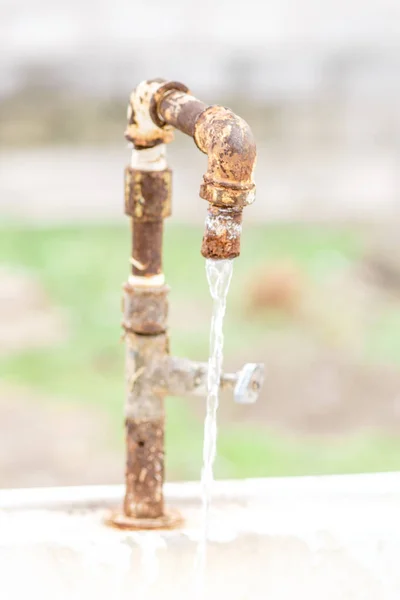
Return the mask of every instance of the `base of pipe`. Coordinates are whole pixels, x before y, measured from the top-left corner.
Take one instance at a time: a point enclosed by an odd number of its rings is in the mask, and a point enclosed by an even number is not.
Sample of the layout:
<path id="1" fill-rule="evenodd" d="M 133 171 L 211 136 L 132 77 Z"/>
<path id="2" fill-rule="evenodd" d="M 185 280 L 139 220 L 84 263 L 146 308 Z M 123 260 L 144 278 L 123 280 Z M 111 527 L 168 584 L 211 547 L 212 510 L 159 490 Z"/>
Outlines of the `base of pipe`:
<path id="1" fill-rule="evenodd" d="M 105 520 L 106 524 L 124 530 L 165 530 L 174 529 L 183 526 L 184 521 L 179 511 L 172 509 L 168 509 L 162 516 L 155 518 L 139 518 L 128 516 L 121 511 L 114 511 L 108 514 Z"/>

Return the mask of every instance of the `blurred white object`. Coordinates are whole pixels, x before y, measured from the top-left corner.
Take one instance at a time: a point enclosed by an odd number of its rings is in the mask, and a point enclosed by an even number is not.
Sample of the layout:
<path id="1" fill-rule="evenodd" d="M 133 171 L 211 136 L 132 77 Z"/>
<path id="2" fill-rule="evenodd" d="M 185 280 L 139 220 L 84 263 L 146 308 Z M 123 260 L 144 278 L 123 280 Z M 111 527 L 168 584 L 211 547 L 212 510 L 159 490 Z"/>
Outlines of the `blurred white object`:
<path id="1" fill-rule="evenodd" d="M 264 600 L 269 597 L 278 600 L 343 600 L 397 600 L 400 595 L 400 577 L 398 566 L 400 547 L 400 473 L 365 475 L 269 479 L 217 482 L 211 517 L 207 588 L 207 598 L 213 600 L 218 598 Z M 102 523 L 108 507 L 119 505 L 123 494 L 122 486 L 106 486 L 0 491 L 0 595 L 8 600 L 18 600 L 26 596 L 66 600 L 72 598 L 118 598 L 122 600 L 134 597 L 183 599 L 194 596 L 193 581 L 193 562 L 199 531 L 200 516 L 199 483 L 166 484 L 168 503 L 180 509 L 186 520 L 183 529 L 161 532 L 132 532 L 115 530 Z"/>

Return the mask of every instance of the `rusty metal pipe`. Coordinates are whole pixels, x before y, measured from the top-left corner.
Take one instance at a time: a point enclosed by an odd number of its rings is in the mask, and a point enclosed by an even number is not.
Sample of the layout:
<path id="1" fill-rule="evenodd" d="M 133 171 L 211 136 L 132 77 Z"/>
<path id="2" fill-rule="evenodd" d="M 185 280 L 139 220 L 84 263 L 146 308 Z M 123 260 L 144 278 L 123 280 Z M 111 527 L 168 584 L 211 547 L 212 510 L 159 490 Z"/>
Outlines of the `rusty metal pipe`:
<path id="1" fill-rule="evenodd" d="M 158 171 L 149 171 L 127 167 L 125 171 L 125 213 L 132 218 L 132 252 L 131 256 L 132 274 L 142 277 L 151 277 L 162 273 L 162 254 L 163 220 L 171 214 L 171 184 L 172 174 L 168 168 Z"/>
<path id="2" fill-rule="evenodd" d="M 127 459 L 126 464 L 126 491 L 124 503 L 124 513 L 129 517 L 144 519 L 161 517 L 164 512 L 163 488 L 164 478 L 164 406 L 165 390 L 161 387 L 153 384 L 160 379 L 159 371 L 168 350 L 168 340 L 166 334 L 150 335 L 142 335 L 134 333 L 126 333 L 126 375 L 127 397 L 125 410 Z"/>
<path id="3" fill-rule="evenodd" d="M 216 205 L 227 207 L 243 207 L 253 202 L 255 189 L 253 177 L 256 160 L 256 147 L 253 135 L 249 126 L 243 119 L 234 113 L 228 108 L 216 105 L 208 106 L 188 93 L 169 91 L 161 99 L 158 104 L 158 113 L 165 123 L 172 126 L 193 137 L 197 145 L 202 152 L 208 155 L 208 168 L 200 192 L 201 197 Z"/>
<path id="4" fill-rule="evenodd" d="M 208 107 L 208 105 L 197 99 L 189 93 L 175 90 L 167 91 L 163 94 L 163 87 L 155 94 L 156 104 L 156 108 L 153 104 L 152 118 L 163 127 L 167 124 L 192 137 L 195 138 L 196 123 L 199 117 Z M 156 116 L 153 112 L 157 110 Z"/>
<path id="5" fill-rule="evenodd" d="M 256 145 L 249 125 L 240 117 L 227 108 L 215 105 L 209 106 L 192 96 L 185 84 L 157 79 L 142 82 L 131 95 L 128 111 L 128 124 L 125 134 L 127 139 L 132 142 L 135 148 L 143 151 L 171 142 L 173 138 L 173 127 L 192 137 L 200 150 L 208 155 L 208 167 L 200 187 L 200 196 L 209 202 L 205 231 L 201 251 L 206 258 L 221 259 L 234 258 L 240 254 L 241 225 L 243 207 L 253 202 L 255 198 L 255 186 L 253 177 L 256 160 Z"/>
<path id="6" fill-rule="evenodd" d="M 171 195 L 172 175 L 165 158 L 165 145 L 173 140 L 173 128 L 192 136 L 200 150 L 208 155 L 208 168 L 200 188 L 200 196 L 210 202 L 201 252 L 205 257 L 217 259 L 235 258 L 240 252 L 242 208 L 254 200 L 253 174 L 256 158 L 255 140 L 247 123 L 228 109 L 220 106 L 208 106 L 191 95 L 184 84 L 159 80 L 143 81 L 131 94 L 128 109 L 128 124 L 124 135 L 133 145 L 131 164 L 125 169 L 125 212 L 131 219 L 132 230 L 131 275 L 124 286 L 122 323 L 126 345 L 126 443 L 127 449 L 126 472 L 126 491 L 123 513 L 115 513 L 110 522 L 120 527 L 137 528 L 170 527 L 180 522 L 180 516 L 164 510 L 163 493 L 164 471 L 164 399 L 169 394 L 199 395 L 205 393 L 207 365 L 169 356 L 167 325 L 168 306 L 167 297 L 169 289 L 164 283 L 162 264 L 163 220 L 171 214 Z M 248 364 L 238 373 L 222 376 L 221 387 L 233 390 L 237 402 L 253 402 L 258 393 L 263 374 L 261 365 Z"/>
<path id="7" fill-rule="evenodd" d="M 201 252 L 207 258 L 224 259 L 237 257 L 240 253 L 241 224 L 243 207 L 253 202 L 255 197 L 255 186 L 253 177 L 256 160 L 256 145 L 250 128 L 246 122 L 227 108 L 220 106 L 208 106 L 188 93 L 174 89 L 173 81 L 160 87 L 154 94 L 152 117 L 159 126 L 172 126 L 193 137 L 199 149 L 208 155 L 208 168 L 200 188 L 200 196 L 210 202 Z"/>

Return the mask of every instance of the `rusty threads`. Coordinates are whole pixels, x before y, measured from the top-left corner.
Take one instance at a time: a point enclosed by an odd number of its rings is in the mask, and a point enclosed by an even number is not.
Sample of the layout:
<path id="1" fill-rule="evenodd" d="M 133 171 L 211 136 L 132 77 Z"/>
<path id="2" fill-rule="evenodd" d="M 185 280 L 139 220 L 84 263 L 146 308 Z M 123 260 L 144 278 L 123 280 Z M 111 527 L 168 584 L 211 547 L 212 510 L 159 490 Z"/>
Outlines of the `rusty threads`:
<path id="1" fill-rule="evenodd" d="M 240 246 L 242 226 L 242 210 L 216 206 L 209 204 L 206 221 L 206 225 L 202 243 L 201 252 L 204 257 L 219 260 L 236 258 L 240 253 Z"/>
<path id="2" fill-rule="evenodd" d="M 154 335 L 165 332 L 167 328 L 168 306 L 167 297 L 169 290 L 169 286 L 145 287 L 133 286 L 128 283 L 123 286 L 124 293 L 123 296 L 123 321 L 122 325 L 125 331 L 145 335 Z"/>
<path id="3" fill-rule="evenodd" d="M 163 488 L 164 476 L 164 419 L 145 420 L 128 418 L 126 422 L 126 439 L 127 451 L 126 474 L 126 492 L 124 502 L 124 513 L 131 517 L 147 519 L 160 517 L 164 512 Z"/>

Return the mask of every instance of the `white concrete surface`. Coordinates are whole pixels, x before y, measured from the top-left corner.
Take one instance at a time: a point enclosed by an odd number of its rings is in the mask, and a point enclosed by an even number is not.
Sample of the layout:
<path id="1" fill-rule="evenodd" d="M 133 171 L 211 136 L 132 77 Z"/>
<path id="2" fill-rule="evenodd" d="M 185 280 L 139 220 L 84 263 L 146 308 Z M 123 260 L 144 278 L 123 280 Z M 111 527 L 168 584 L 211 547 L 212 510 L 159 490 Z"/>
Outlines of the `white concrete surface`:
<path id="1" fill-rule="evenodd" d="M 319 600 L 397 600 L 400 596 L 400 571 L 397 566 L 400 549 L 400 473 L 385 474 L 218 482 L 216 486 L 212 514 L 205 598 L 292 600 L 296 599 Z M 200 522 L 199 485 L 187 483 L 166 485 L 168 504 L 180 509 L 185 519 L 183 529 L 167 532 L 121 532 L 105 526 L 102 522 L 109 507 L 120 505 L 123 487 L 66 488 L 34 490 L 5 490 L 0 492 L 0 597 L 9 600 L 24 598 L 137 598 L 144 599 L 163 598 L 186 599 L 195 597 L 193 588 L 194 562 Z"/>

